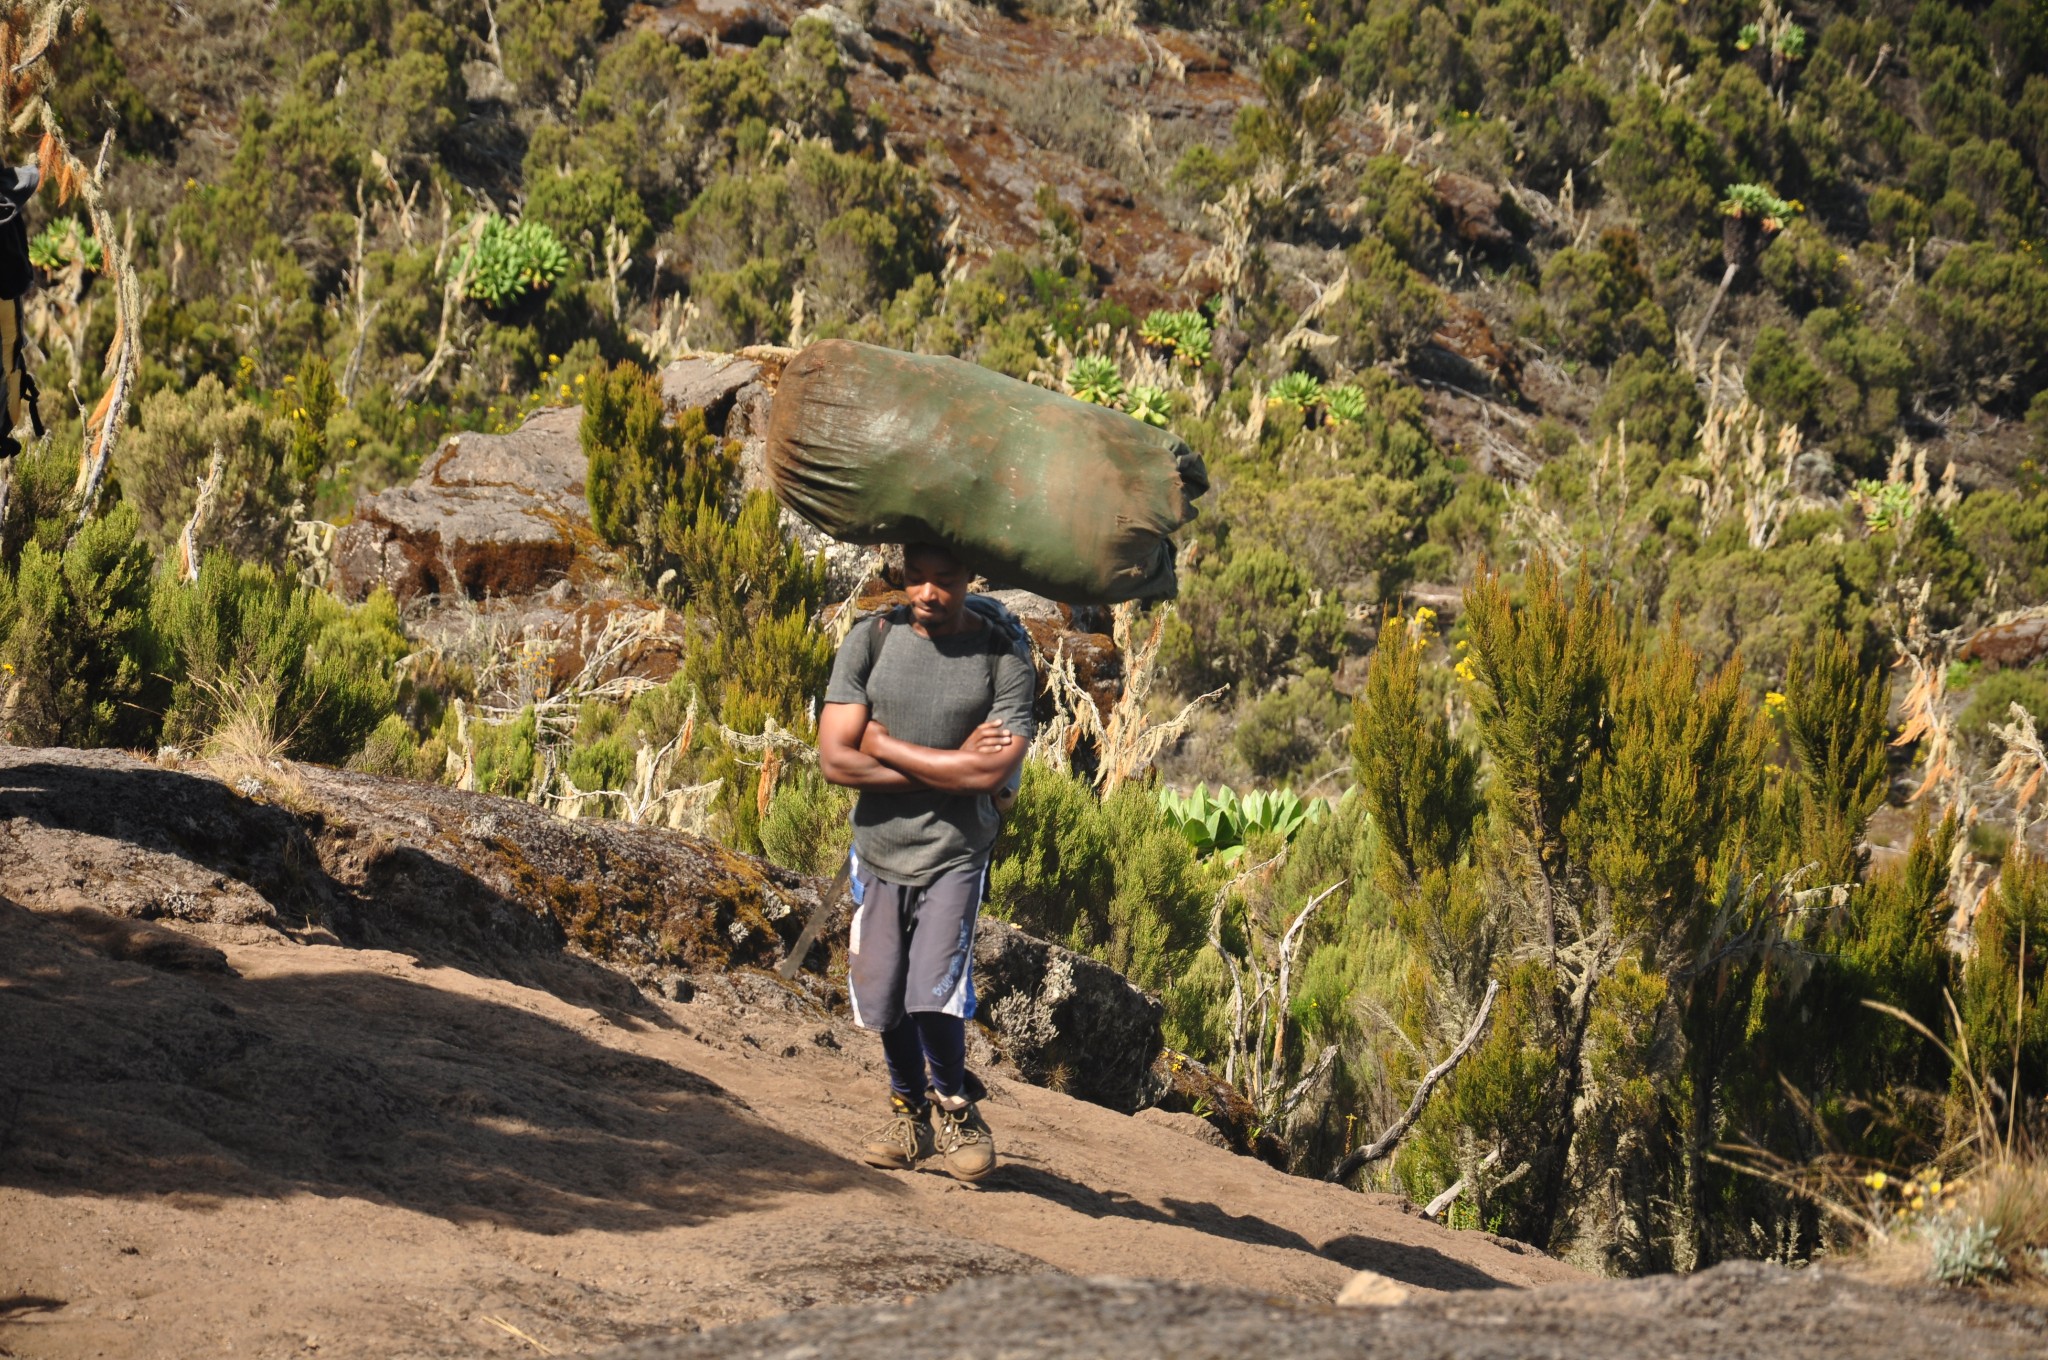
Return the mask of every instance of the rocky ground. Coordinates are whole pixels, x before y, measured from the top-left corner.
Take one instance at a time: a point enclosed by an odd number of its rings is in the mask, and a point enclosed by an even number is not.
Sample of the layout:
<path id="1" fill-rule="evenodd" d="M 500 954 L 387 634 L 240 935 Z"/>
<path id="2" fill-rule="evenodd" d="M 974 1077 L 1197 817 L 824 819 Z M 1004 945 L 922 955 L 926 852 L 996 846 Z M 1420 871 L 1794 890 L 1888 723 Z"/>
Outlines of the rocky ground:
<path id="1" fill-rule="evenodd" d="M 1145 998 L 1061 951 L 994 929 L 986 976 L 1009 970 L 1007 1016 L 977 1042 L 1005 1168 L 979 1190 L 932 1172 L 874 1173 L 853 1156 L 881 1112 L 879 1055 L 832 1003 L 830 950 L 793 986 L 768 972 L 816 886 L 665 830 L 560 822 L 523 803 L 309 768 L 169 769 L 116 754 L 3 750 L 0 766 L 0 1355 L 443 1356 L 581 1351 L 831 1304 L 901 1303 L 962 1281 L 1002 1275 L 1142 1275 L 1328 1303 L 1364 1269 L 1419 1290 L 1520 1287 L 1577 1278 L 1574 1271 L 1517 1245 L 1424 1222 L 1404 1203 L 1289 1177 L 1226 1149 L 1213 1125 L 1153 1108 L 1135 1116 L 1029 1084 L 1033 1063 L 1126 1104 L 1152 1089 L 1118 1050 L 1147 1045 Z M 578 926 L 581 893 L 601 889 L 615 906 L 615 928 Z M 1060 1058 L 1060 1036 L 1095 1036 Z"/>
<path id="2" fill-rule="evenodd" d="M 1428 1357 L 1432 1360 L 1818 1360 L 1947 1357 L 2039 1357 L 2048 1312 L 1927 1291 L 1908 1293 L 1862 1283 L 1822 1267 L 1800 1272 L 1739 1262 L 1686 1278 L 1553 1286 L 1527 1291 L 1461 1291 L 1414 1295 L 1391 1305 L 1333 1306 L 1241 1290 L 1156 1281 L 1031 1276 L 973 1280 L 924 1299 L 855 1308 L 819 1309 L 754 1326 L 631 1344 L 602 1353 L 605 1360 L 721 1360 L 831 1356 L 838 1360 L 1036 1360 L 1114 1356 L 1122 1360 L 1236 1360 L 1247 1355 L 1309 1360 Z"/>
<path id="3" fill-rule="evenodd" d="M 975 1044 L 1005 1165 L 979 1189 L 932 1172 L 876 1173 L 855 1160 L 884 1089 L 874 1042 L 845 1022 L 830 947 L 792 984 L 772 973 L 818 885 L 672 831 L 558 820 L 524 803 L 307 767 L 165 767 L 116 753 L 3 750 L 0 778 L 0 1356 L 447 1356 L 589 1353 L 626 1357 L 1304 1356 L 1601 1357 L 2037 1356 L 2048 1320 L 2039 1308 L 1861 1282 L 1836 1270 L 1727 1266 L 1688 1280 L 1598 1283 L 1519 1244 L 1424 1222 L 1406 1202 L 1287 1176 L 1231 1149 L 1224 1125 L 1146 1105 L 1176 1093 L 1159 1074 L 1156 1008 L 1110 971 L 1007 929 L 988 928 L 978 958 L 989 1004 Z M 1055 1074 L 1089 1101 L 1032 1084 Z"/>

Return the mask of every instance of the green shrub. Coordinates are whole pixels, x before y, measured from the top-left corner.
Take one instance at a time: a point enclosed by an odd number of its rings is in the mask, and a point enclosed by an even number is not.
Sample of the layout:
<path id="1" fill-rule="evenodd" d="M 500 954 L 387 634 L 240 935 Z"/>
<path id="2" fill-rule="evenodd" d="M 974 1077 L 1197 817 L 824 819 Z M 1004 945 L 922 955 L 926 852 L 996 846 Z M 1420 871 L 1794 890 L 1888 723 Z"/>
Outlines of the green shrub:
<path id="1" fill-rule="evenodd" d="M 670 424 L 657 377 L 625 361 L 609 371 L 594 372 L 586 386 L 579 437 L 588 462 L 586 489 L 593 529 L 609 544 L 637 549 L 641 569 L 655 575 L 704 505 L 718 506 L 735 470 L 736 447 L 709 434 L 700 409 L 685 410 Z"/>
<path id="2" fill-rule="evenodd" d="M 1369 160 L 1360 182 L 1356 212 L 1385 239 L 1408 266 L 1425 273 L 1437 268 L 1447 240 L 1440 205 L 1431 177 L 1397 155 L 1382 155 Z"/>
<path id="3" fill-rule="evenodd" d="M 1594 413 L 1594 428 L 1602 435 L 1611 433 L 1625 420 L 1630 445 L 1655 450 L 1660 459 L 1671 460 L 1690 456 L 1695 435 L 1704 414 L 1703 403 L 1690 376 L 1676 370 L 1667 358 L 1653 351 L 1621 357 L 1613 366 L 1606 389 Z"/>
<path id="4" fill-rule="evenodd" d="M 991 866 L 990 910 L 1027 930 L 1103 959 L 1140 985 L 1156 990 L 1172 980 L 1199 942 L 1206 923 L 1206 895 L 1188 843 L 1168 823 L 1150 791 L 1131 783 L 1100 801 L 1083 779 L 1027 761 L 1017 802 L 1008 817 Z"/>
<path id="5" fill-rule="evenodd" d="M 118 444 L 114 471 L 126 499 L 137 511 L 142 536 L 160 553 L 172 546 L 191 513 L 200 479 L 206 475 L 215 449 L 223 454 L 223 474 L 200 543 L 221 548 L 236 556 L 280 565 L 290 524 L 289 507 L 296 493 L 290 463 L 296 425 L 228 392 L 218 377 L 208 374 L 190 388 L 163 387 L 140 402 L 138 425 Z"/>
<path id="6" fill-rule="evenodd" d="M 1995 752 L 2003 749 L 1989 730 L 1992 725 L 2005 726 L 2011 722 L 2010 709 L 2015 702 L 2028 712 L 2039 727 L 2048 727 L 2048 678 L 2032 671 L 2007 669 L 1983 676 L 1969 690 L 1967 702 L 1955 719 L 1957 732 L 1980 751 Z"/>
<path id="7" fill-rule="evenodd" d="M 1261 687 L 1298 656 L 1309 664 L 1328 666 L 1345 629 L 1341 609 L 1333 602 L 1315 603 L 1310 582 L 1288 556 L 1271 548 L 1255 547 L 1234 552 L 1227 563 L 1212 571 L 1200 563 L 1184 585 L 1178 616 L 1186 630 L 1175 634 L 1161 654 L 1188 690 L 1197 691 L 1233 681 L 1246 690 Z"/>
<path id="8" fill-rule="evenodd" d="M 766 816 L 761 819 L 758 832 L 765 856 L 783 867 L 814 876 L 830 873 L 844 860 L 851 842 L 851 814 L 854 798 L 852 791 L 827 783 L 808 765 L 785 775 L 778 783 Z"/>
<path id="9" fill-rule="evenodd" d="M 1342 63 L 1342 84 L 1357 98 L 1387 96 L 1397 103 L 1418 102 L 1429 108 L 1471 108 L 1480 97 L 1480 84 L 1469 57 L 1466 42 L 1453 18 L 1441 7 L 1406 1 L 1374 7 L 1364 22 L 1353 24 L 1345 35 Z"/>
<path id="10" fill-rule="evenodd" d="M 1620 353 L 1667 348 L 1673 339 L 1669 321 L 1653 297 L 1650 276 L 1641 264 L 1637 238 L 1630 232 L 1612 228 L 1602 233 L 1593 249 L 1567 248 L 1556 253 L 1543 269 L 1543 293 L 1567 352 L 1596 362 L 1607 362 Z"/>
<path id="11" fill-rule="evenodd" d="M 467 731 L 473 748 L 475 791 L 522 799 L 529 795 L 539 774 L 539 763 L 536 752 L 537 717 L 534 709 L 530 705 L 514 717 L 497 723 L 473 717 Z"/>
<path id="12" fill-rule="evenodd" d="M 1395 248 L 1383 238 L 1369 235 L 1350 251 L 1351 279 L 1342 297 L 1331 310 L 1331 325 L 1344 343 L 1346 356 L 1359 368 L 1381 361 L 1399 362 L 1431 336 L 1442 320 L 1442 292 L 1403 262 Z"/>
<path id="13" fill-rule="evenodd" d="M 1709 136 L 1680 106 L 1665 101 L 1646 81 L 1624 100 L 1612 133 L 1604 175 L 1635 211 L 1658 252 L 1655 269 L 1660 279 L 1703 266 L 1716 253 L 1707 233 L 1719 230 L 1715 206 L 1722 200 L 1712 186 L 1726 181 L 1722 158 Z"/>
<path id="14" fill-rule="evenodd" d="M 505 0 L 497 16 L 507 75 L 520 87 L 546 100 L 568 79 L 575 65 L 593 54 L 618 6 L 605 0 Z"/>
<path id="15" fill-rule="evenodd" d="M 1473 64 L 1486 92 L 1486 103 L 1493 112 L 1513 117 L 1520 116 L 1538 90 L 1546 85 L 1572 61 L 1563 24 L 1550 7 L 1533 4 L 1528 0 L 1508 0 L 1480 9 L 1471 19 L 1469 46 Z"/>
<path id="16" fill-rule="evenodd" d="M 1575 185 L 1585 181 L 1588 167 L 1601 155 L 1612 116 L 1612 94 L 1598 76 L 1584 66 L 1575 64 L 1564 69 L 1523 111 L 1522 141 L 1525 173 L 1536 186 L 1549 192 L 1560 187 L 1567 172 L 1573 175 Z"/>
<path id="17" fill-rule="evenodd" d="M 1879 186 L 1871 191 L 1867 207 L 1872 230 L 1879 240 L 1900 249 L 1913 242 L 1925 243 L 1933 233 L 1933 219 L 1926 205 L 1911 193 L 1891 186 Z"/>
<path id="18" fill-rule="evenodd" d="M 2024 496 L 2014 492 L 1986 490 L 1968 494 L 1952 515 L 1958 536 L 1999 583 L 1999 599 L 2048 600 L 2048 495 L 2040 492 Z M 2035 405 L 2048 410 L 2048 403 L 2037 397 Z"/>
<path id="19" fill-rule="evenodd" d="M 240 562 L 218 550 L 203 557 L 197 581 L 187 583 L 168 573 L 158 575 L 149 609 L 173 680 L 163 719 L 163 740 L 175 745 L 200 747 L 235 716 L 238 705 L 257 699 L 271 706 L 268 736 L 299 758 L 338 764 L 353 754 L 392 711 L 396 696 L 391 667 L 408 650 L 392 599 L 381 593 L 354 610 L 256 563 Z"/>
<path id="20" fill-rule="evenodd" d="M 1803 313 L 1819 305 L 1836 305 L 1843 301 L 1850 287 L 1843 271 L 1844 257 L 1827 235 L 1807 218 L 1795 218 L 1789 227 L 1777 234 L 1759 258 L 1759 271 L 1764 281 L 1791 309 Z"/>
<path id="21" fill-rule="evenodd" d="M 2048 1090 L 2048 1009 L 2019 999 L 2041 996 L 2048 981 L 2048 951 L 2036 951 L 2033 942 L 2048 937 L 2048 865 L 2033 855 L 2006 855 L 1996 889 L 1984 893 L 1973 929 L 1975 949 L 1962 966 L 1959 1005 L 1970 1052 L 1979 1066 L 1979 1081 L 2022 1092 Z"/>
<path id="22" fill-rule="evenodd" d="M 37 746 L 148 745 L 156 725 L 143 705 L 156 652 L 148 618 L 150 559 L 139 537 L 136 512 L 125 504 L 86 522 L 69 543 L 50 547 L 30 541 L 0 579 L 0 733 L 9 743 Z"/>
<path id="23" fill-rule="evenodd" d="M 426 782 L 438 781 L 443 776 L 447 752 L 445 743 L 437 739 L 423 743 L 409 722 L 401 714 L 391 713 L 383 718 L 348 763 L 350 768 L 367 773 Z"/>
<path id="24" fill-rule="evenodd" d="M 1917 309 L 1928 332 L 1930 366 L 1966 395 L 1988 398 L 2014 383 L 2029 398 L 2039 385 L 2048 346 L 2048 264 L 2031 251 L 2003 251 L 1990 244 L 1976 243 L 1958 247 L 1947 254 L 1917 294 Z"/>

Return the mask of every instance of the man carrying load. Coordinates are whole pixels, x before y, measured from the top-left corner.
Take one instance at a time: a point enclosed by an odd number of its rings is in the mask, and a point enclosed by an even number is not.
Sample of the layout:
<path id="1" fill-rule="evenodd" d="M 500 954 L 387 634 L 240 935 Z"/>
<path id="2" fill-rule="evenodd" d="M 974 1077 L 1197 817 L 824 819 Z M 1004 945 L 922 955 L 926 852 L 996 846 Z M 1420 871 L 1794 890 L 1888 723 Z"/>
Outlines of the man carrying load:
<path id="1" fill-rule="evenodd" d="M 965 1020 L 973 1013 L 972 956 L 975 925 L 999 822 L 994 796 L 1014 779 L 1031 741 L 1036 678 L 1028 641 L 1000 607 L 986 614 L 968 594 L 969 570 L 948 548 L 910 543 L 902 562 L 909 607 L 859 622 L 839 648 L 819 725 L 819 763 L 827 781 L 858 790 L 850 884 L 857 907 L 849 945 L 849 985 L 856 1024 L 880 1032 L 890 1081 L 891 1121 L 863 1148 L 862 1159 L 876 1168 L 907 1169 L 936 1151 L 952 1176 L 979 1181 L 996 1165 L 993 1138 L 976 1105 L 987 1093 L 965 1068 Z"/>

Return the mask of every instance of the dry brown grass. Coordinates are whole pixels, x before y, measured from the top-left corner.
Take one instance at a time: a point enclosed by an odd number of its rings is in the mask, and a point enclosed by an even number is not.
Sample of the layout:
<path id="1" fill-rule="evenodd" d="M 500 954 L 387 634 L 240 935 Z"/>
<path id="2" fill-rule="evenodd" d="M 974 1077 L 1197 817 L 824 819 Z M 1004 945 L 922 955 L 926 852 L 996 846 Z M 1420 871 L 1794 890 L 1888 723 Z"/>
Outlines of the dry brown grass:
<path id="1" fill-rule="evenodd" d="M 2014 1281 L 2031 1283 L 2038 1289 L 2048 1290 L 2048 1160 L 2033 1152 L 1992 1166 L 1980 1174 L 1963 1198 L 1966 1211 L 1996 1231 L 2000 1249 L 2006 1254 Z"/>
<path id="2" fill-rule="evenodd" d="M 211 774 L 248 796 L 260 794 L 290 811 L 301 812 L 313 807 L 313 801 L 287 754 L 296 730 L 284 728 L 279 711 L 280 693 L 275 679 L 247 672 L 198 681 L 213 701 L 216 717 L 199 750 Z"/>

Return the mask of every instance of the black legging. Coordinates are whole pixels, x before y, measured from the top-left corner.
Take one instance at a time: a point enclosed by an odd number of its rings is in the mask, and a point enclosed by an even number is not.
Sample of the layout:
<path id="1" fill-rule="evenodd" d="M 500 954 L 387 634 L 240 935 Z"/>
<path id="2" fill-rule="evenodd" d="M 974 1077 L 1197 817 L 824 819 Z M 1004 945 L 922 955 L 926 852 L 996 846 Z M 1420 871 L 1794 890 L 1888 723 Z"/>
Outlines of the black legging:
<path id="1" fill-rule="evenodd" d="M 940 1012 L 911 1012 L 881 1034 L 892 1092 L 914 1101 L 924 1098 L 928 1066 L 930 1088 L 946 1096 L 962 1095 L 965 1085 L 965 1020 Z"/>

